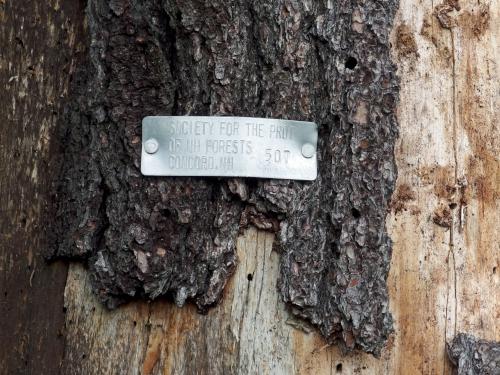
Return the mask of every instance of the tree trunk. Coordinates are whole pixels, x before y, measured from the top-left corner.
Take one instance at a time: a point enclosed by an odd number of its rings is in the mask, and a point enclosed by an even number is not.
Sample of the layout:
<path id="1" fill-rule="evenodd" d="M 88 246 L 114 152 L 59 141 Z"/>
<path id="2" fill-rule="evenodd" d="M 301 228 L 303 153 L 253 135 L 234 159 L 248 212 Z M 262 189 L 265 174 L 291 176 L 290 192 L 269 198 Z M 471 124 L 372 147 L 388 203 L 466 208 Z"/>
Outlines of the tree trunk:
<path id="1" fill-rule="evenodd" d="M 498 3 L 450 2 L 439 4 L 401 0 L 391 39 L 401 85 L 398 119 L 400 136 L 395 149 L 399 176 L 386 225 L 394 246 L 388 282 L 394 332 L 380 359 L 356 351 L 346 355 L 289 311 L 277 289 L 284 268 L 282 254 L 272 250 L 276 235 L 249 227 L 236 241 L 238 266 L 230 268 L 220 303 L 201 316 L 190 303 L 179 309 L 169 300 L 150 302 L 132 301 L 112 311 L 103 307 L 91 290 L 100 283 L 83 266 L 71 263 L 62 302 L 65 271 L 63 264 L 45 265 L 39 256 L 46 244 L 42 211 L 50 193 L 47 187 L 58 164 L 51 157 L 50 147 L 57 142 L 55 123 L 60 116 L 76 62 L 85 60 L 75 55 L 86 43 L 85 33 L 98 28 L 83 19 L 83 8 L 69 1 L 0 2 L 0 79 L 6 89 L 0 93 L 6 106 L 0 107 L 0 161 L 1 169 L 0 266 L 5 276 L 2 280 L 2 342 L 12 342 L 13 349 L 0 351 L 1 373 L 123 374 L 260 373 L 450 374 L 451 370 L 444 344 L 462 331 L 480 338 L 498 341 L 499 295 L 499 203 L 500 179 L 498 113 Z M 279 8 L 289 22 L 273 30 L 252 26 L 268 18 L 274 9 L 238 14 L 239 5 L 215 6 L 204 14 L 194 12 L 205 5 L 194 2 L 169 11 L 173 24 L 160 23 L 157 30 L 170 30 L 163 40 L 163 55 L 149 64 L 161 70 L 163 61 L 176 61 L 175 82 L 191 82 L 192 77 L 208 83 L 213 75 L 219 81 L 206 87 L 183 85 L 163 102 L 150 102 L 150 112 L 164 105 L 177 114 L 241 114 L 308 119 L 311 113 L 318 122 L 347 124 L 352 122 L 341 99 L 325 96 L 319 72 L 334 62 L 317 57 L 313 61 L 330 61 L 321 66 L 302 65 L 301 38 L 289 40 L 292 50 L 277 59 L 285 75 L 299 74 L 299 83 L 285 81 L 289 97 L 280 98 L 283 81 L 273 70 L 275 56 L 266 56 L 266 49 L 282 31 L 322 21 L 303 18 L 312 2 L 285 2 Z M 234 15 L 234 23 L 227 24 L 229 41 L 237 20 L 253 31 L 241 53 L 254 59 L 246 61 L 245 70 L 261 73 L 257 80 L 244 81 L 226 62 L 237 46 L 204 42 L 197 36 L 197 22 L 215 20 L 212 12 Z M 142 87 L 115 87 L 119 93 L 139 93 L 149 100 L 154 97 L 155 80 Z M 114 57 L 118 62 L 137 57 L 137 70 L 144 62 L 126 40 Z M 361 5 L 360 14 L 349 8 L 349 19 L 355 31 L 365 29 L 363 11 L 370 5 Z M 119 1 L 110 1 L 112 17 L 125 17 L 129 9 Z M 85 198 L 90 202 L 98 195 L 114 195 L 97 183 Z M 146 7 L 139 7 L 150 26 L 163 19 Z M 84 205 L 95 211 L 96 226 L 102 225 L 102 206 Z M 179 62 L 191 55 L 196 63 L 184 70 Z M 110 114 L 124 123 L 138 120 L 120 117 L 130 109 Z M 92 233 L 88 252 L 103 244 Z M 171 30 L 189 25 L 194 31 L 172 35 Z M 345 64 L 351 55 L 345 51 L 334 64 Z M 323 6 L 341 11 L 341 5 L 326 0 Z M 137 35 L 129 31 L 139 45 L 151 35 Z M 321 115 L 330 102 L 335 104 L 333 114 Z M 87 155 L 72 155 L 75 161 L 89 163 Z M 117 67 L 115 81 L 129 80 Z M 176 40 L 192 43 L 181 49 L 174 48 Z M 311 77 L 310 87 L 302 83 L 300 73 Z M 101 115 L 96 112 L 84 116 L 92 122 Z M 222 61 L 206 59 L 215 50 Z M 110 64 L 103 74 L 109 77 L 116 65 Z M 357 64 L 363 66 L 365 61 L 356 49 Z M 69 115 L 75 111 L 74 95 L 69 104 Z M 61 255 L 76 255 L 69 245 Z M 259 86 L 255 99 L 245 96 Z M 377 346 L 385 340 L 376 334 Z M 111 35 L 116 30 L 100 27 Z M 102 152 L 97 157 L 116 156 Z M 233 102 L 246 108 L 229 107 Z M 98 133 L 88 139 L 102 139 Z M 293 212 L 287 218 L 293 223 Z"/>

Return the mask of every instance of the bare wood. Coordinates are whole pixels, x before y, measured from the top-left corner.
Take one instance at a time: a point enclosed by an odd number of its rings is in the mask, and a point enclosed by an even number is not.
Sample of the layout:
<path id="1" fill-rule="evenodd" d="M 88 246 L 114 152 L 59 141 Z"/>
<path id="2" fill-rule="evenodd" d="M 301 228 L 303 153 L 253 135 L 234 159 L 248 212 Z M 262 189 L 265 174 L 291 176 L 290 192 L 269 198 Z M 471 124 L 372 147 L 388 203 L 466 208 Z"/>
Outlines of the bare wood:
<path id="1" fill-rule="evenodd" d="M 62 333 L 64 328 L 63 295 L 67 267 L 59 263 L 48 267 L 41 255 L 40 249 L 46 246 L 45 233 L 46 222 L 42 216 L 49 194 L 47 188 L 50 177 L 50 138 L 67 92 L 69 79 L 74 62 L 73 57 L 81 10 L 77 2 L 49 1 L 45 2 L 0 0 L 0 277 L 0 374 L 57 373 L 62 358 L 64 343 Z"/>
<path id="2" fill-rule="evenodd" d="M 399 114 L 401 133 L 399 149 L 399 183 L 395 198 L 396 207 L 402 202 L 402 212 L 393 214 L 389 224 L 395 244 L 394 262 L 391 269 L 393 310 L 397 314 L 398 332 L 395 345 L 399 357 L 397 369 L 417 373 L 447 373 L 449 369 L 445 351 L 445 341 L 450 341 L 456 333 L 464 331 L 485 339 L 496 340 L 500 338 L 497 323 L 500 311 L 499 278 L 495 270 L 499 262 L 499 246 L 498 242 L 500 177 L 498 156 L 495 150 L 499 150 L 498 110 L 499 98 L 496 92 L 499 76 L 498 65 L 498 22 L 499 10 L 498 3 L 462 2 L 460 12 L 450 12 L 452 29 L 445 28 L 434 13 L 444 8 L 428 2 L 426 7 L 416 8 L 414 3 L 402 1 L 399 23 L 408 25 L 418 48 L 415 54 L 400 55 L 400 71 L 403 77 Z"/>
<path id="3" fill-rule="evenodd" d="M 321 371 L 333 369 L 335 373 L 338 364 L 343 363 L 344 368 L 369 368 L 377 365 L 377 360 L 370 356 L 342 358 L 335 348 L 325 347 L 324 341 L 308 327 L 288 314 L 276 291 L 278 271 L 278 254 L 272 251 L 273 235 L 250 228 L 240 239 L 238 245 L 238 255 L 241 261 L 224 297 L 224 303 L 210 311 L 206 316 L 197 314 L 193 306 L 179 309 L 166 302 L 144 303 L 134 303 L 114 311 L 107 311 L 92 295 L 87 283 L 82 283 L 88 276 L 84 269 L 77 265 L 72 265 L 66 291 L 66 298 L 69 324 L 68 341 L 65 372 L 72 373 L 189 374 L 248 373 L 286 374 L 316 371 L 321 360 Z"/>

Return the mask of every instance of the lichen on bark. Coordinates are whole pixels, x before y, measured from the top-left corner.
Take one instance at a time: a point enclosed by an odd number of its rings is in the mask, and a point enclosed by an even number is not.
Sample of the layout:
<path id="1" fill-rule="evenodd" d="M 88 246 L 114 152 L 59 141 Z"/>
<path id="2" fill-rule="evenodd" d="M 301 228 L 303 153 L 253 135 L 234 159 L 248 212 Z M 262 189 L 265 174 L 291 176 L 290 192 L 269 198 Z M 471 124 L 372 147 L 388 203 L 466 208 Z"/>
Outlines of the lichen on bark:
<path id="1" fill-rule="evenodd" d="M 397 174 L 393 154 L 397 130 L 395 108 L 398 97 L 398 83 L 390 56 L 389 35 L 398 1 L 392 0 L 386 2 L 269 0 L 261 1 L 89 0 L 86 11 L 90 46 L 73 85 L 73 101 L 67 105 L 65 120 L 61 125 L 62 163 L 61 180 L 57 182 L 57 212 L 52 229 L 54 241 L 52 256 L 83 259 L 87 262 L 97 296 L 111 308 L 135 296 L 150 299 L 165 295 L 171 296 L 179 306 L 192 299 L 202 311 L 219 301 L 225 285 L 237 263 L 235 247 L 237 234 L 244 224 L 279 232 L 276 248 L 281 254 L 280 292 L 293 313 L 316 325 L 328 342 L 338 342 L 348 349 L 358 348 L 378 355 L 392 329 L 386 284 L 392 247 L 385 228 L 385 217 Z M 230 115 L 315 121 L 319 126 L 319 178 L 313 182 L 255 179 L 145 177 L 140 174 L 141 120 L 146 115 Z"/>

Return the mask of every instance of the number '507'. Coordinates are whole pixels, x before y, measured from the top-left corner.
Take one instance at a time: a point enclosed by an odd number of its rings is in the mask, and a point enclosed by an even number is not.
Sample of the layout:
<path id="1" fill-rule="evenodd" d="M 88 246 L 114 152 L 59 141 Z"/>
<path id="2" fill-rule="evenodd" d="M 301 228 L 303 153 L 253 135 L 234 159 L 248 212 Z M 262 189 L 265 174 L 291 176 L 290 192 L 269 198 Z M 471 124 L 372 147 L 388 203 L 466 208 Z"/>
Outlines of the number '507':
<path id="1" fill-rule="evenodd" d="M 265 161 L 268 163 L 283 163 L 287 164 L 289 160 L 291 151 L 287 150 L 273 149 L 269 148 L 265 150 Z"/>

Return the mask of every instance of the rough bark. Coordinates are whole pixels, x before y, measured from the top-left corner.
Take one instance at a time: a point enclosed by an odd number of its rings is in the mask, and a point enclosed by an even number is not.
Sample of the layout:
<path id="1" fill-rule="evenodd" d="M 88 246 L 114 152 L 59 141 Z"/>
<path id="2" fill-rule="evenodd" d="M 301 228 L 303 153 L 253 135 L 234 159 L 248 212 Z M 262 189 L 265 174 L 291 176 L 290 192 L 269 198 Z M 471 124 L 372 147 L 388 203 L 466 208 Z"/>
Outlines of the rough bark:
<path id="1" fill-rule="evenodd" d="M 477 339 L 474 336 L 461 333 L 456 336 L 447 348 L 450 359 L 457 368 L 457 375 L 487 375 L 500 374 L 500 343 Z"/>
<path id="2" fill-rule="evenodd" d="M 110 1 L 90 0 L 86 9 L 90 40 L 87 59 L 75 87 L 75 97 L 61 130 L 65 162 L 58 197 L 54 256 L 86 258 L 96 293 L 109 308 L 136 296 L 152 299 L 170 294 L 179 306 L 192 298 L 202 311 L 217 302 L 236 264 L 235 244 L 241 220 L 280 221 L 278 248 L 281 254 L 280 292 L 295 314 L 315 324 L 328 341 L 379 354 L 392 328 L 386 284 L 392 247 L 385 228 L 385 218 L 396 175 L 393 152 L 397 129 L 394 113 L 398 88 L 388 40 L 397 4 L 394 0 L 382 4 L 357 1 L 320 2 L 274 1 Z M 230 115 L 311 120 L 319 123 L 319 178 L 312 183 L 245 179 L 145 178 L 139 173 L 140 149 L 140 120 L 147 115 L 190 115 Z M 248 218 L 249 207 L 260 214 Z"/>

